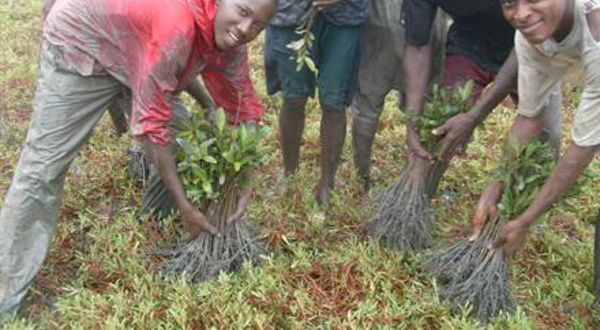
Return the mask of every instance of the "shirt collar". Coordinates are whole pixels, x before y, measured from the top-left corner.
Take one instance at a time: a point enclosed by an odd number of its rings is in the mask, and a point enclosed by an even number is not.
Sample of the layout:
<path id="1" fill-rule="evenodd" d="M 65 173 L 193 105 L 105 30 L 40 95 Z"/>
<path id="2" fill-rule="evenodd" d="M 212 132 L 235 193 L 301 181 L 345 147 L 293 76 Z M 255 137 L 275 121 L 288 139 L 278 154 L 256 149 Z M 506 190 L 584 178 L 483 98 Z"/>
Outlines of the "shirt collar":
<path id="1" fill-rule="evenodd" d="M 214 35 L 214 25 L 218 4 L 216 0 L 188 0 L 189 5 L 193 13 L 195 22 L 200 32 L 198 38 L 202 47 L 201 48 L 203 52 L 208 52 L 217 51 L 218 49 L 215 42 Z"/>

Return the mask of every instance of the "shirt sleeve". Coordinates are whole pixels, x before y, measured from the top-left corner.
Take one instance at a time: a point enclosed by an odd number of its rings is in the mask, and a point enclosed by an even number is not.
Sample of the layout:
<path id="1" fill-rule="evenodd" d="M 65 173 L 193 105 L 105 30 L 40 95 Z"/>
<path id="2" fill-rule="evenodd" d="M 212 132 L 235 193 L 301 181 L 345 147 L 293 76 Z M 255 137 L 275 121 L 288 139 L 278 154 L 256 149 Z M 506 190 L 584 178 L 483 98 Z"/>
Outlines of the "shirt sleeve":
<path id="1" fill-rule="evenodd" d="M 241 121 L 254 120 L 260 120 L 262 116 L 262 103 L 255 91 L 250 77 L 248 48 L 244 46 L 224 53 L 220 53 L 219 56 L 211 59 L 201 74 L 207 88 L 217 105 L 224 108 L 228 116 L 230 123 L 237 124 Z"/>
<path id="2" fill-rule="evenodd" d="M 595 47 L 587 52 L 584 59 L 585 79 L 585 85 L 579 106 L 575 114 L 572 129 L 572 137 L 574 142 L 580 146 L 591 146 L 600 145 L 600 48 Z"/>
<path id="3" fill-rule="evenodd" d="M 527 117 L 533 117 L 539 115 L 544 109 L 548 102 L 551 93 L 559 86 L 563 72 L 562 68 L 555 67 L 550 59 L 541 54 L 530 45 L 521 34 L 517 32 L 515 36 L 515 49 L 517 56 L 518 64 L 518 91 L 519 99 L 517 113 Z"/>
<path id="4" fill-rule="evenodd" d="M 172 42 L 164 43 L 149 43 L 141 57 L 131 63 L 131 72 L 130 83 L 132 98 L 132 112 L 130 125 L 132 136 L 143 140 L 162 145 L 166 145 L 170 139 L 170 132 L 168 128 L 168 123 L 172 115 L 172 108 L 171 103 L 173 96 L 179 85 L 178 75 L 182 72 L 186 62 L 191 52 L 191 42 L 182 35 L 172 39 Z"/>
<path id="5" fill-rule="evenodd" d="M 402 13 L 405 30 L 405 38 L 407 43 L 412 45 L 419 46 L 426 44 L 430 41 L 431 32 L 433 28 L 437 10 L 437 5 L 434 0 L 404 0 Z M 449 0 L 441 0 L 445 2 Z"/>

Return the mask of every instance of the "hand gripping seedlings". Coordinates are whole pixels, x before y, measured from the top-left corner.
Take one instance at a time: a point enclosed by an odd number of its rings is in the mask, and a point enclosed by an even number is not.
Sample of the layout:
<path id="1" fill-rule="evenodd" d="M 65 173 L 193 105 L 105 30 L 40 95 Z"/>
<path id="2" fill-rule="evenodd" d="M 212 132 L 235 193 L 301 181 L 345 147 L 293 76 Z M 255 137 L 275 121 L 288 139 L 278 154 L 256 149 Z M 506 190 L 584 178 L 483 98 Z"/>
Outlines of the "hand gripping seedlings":
<path id="1" fill-rule="evenodd" d="M 163 250 L 155 253 L 165 259 L 159 267 L 162 274 L 168 276 L 186 274 L 195 282 L 207 280 L 222 272 L 233 272 L 239 270 L 245 261 L 258 266 L 261 249 L 254 231 L 244 217 L 229 224 L 227 219 L 235 212 L 242 187 L 248 183 L 247 172 L 255 165 L 261 163 L 265 155 L 260 144 L 261 137 L 265 134 L 264 130 L 248 129 L 243 125 L 238 128 L 232 128 L 226 125 L 225 114 L 220 109 L 215 123 L 210 123 L 195 113 L 187 128 L 177 136 L 178 141 L 182 147 L 178 154 L 178 170 L 188 198 L 197 204 L 211 222 L 219 231 L 219 235 L 212 235 L 202 232 L 193 240 L 176 247 Z"/>
<path id="2" fill-rule="evenodd" d="M 473 242 L 463 239 L 451 246 L 431 253 L 424 265 L 430 274 L 434 275 L 443 287 L 439 294 L 441 299 L 449 302 L 454 311 L 466 306 L 471 306 L 471 316 L 483 323 L 498 315 L 501 311 L 510 312 L 514 310 L 515 301 L 511 293 L 509 282 L 509 265 L 503 254 L 502 248 L 488 249 L 489 245 L 497 239 L 503 220 L 512 219 L 522 213 L 531 202 L 550 174 L 556 160 L 553 148 L 534 139 L 528 141 L 520 149 L 514 139 L 510 139 L 505 149 L 503 158 L 496 178 L 504 182 L 504 191 L 499 209 L 500 215 L 485 224 L 481 234 Z"/>
<path id="3" fill-rule="evenodd" d="M 367 222 L 367 227 L 371 236 L 378 239 L 382 244 L 404 251 L 414 251 L 421 250 L 430 246 L 432 241 L 431 226 L 434 217 L 434 213 L 430 206 L 430 201 L 434 196 L 439 182 L 448 166 L 448 160 L 437 159 L 432 162 L 419 157 L 415 157 L 408 162 L 398 180 L 393 183 L 383 194 L 380 198 L 378 208 L 374 217 Z M 472 81 L 457 89 L 434 86 L 431 96 L 425 105 L 421 115 L 408 117 L 419 131 L 421 142 L 425 148 L 431 151 L 437 150 L 440 139 L 434 135 L 432 131 L 454 115 L 465 112 L 469 109 L 472 86 Z"/>

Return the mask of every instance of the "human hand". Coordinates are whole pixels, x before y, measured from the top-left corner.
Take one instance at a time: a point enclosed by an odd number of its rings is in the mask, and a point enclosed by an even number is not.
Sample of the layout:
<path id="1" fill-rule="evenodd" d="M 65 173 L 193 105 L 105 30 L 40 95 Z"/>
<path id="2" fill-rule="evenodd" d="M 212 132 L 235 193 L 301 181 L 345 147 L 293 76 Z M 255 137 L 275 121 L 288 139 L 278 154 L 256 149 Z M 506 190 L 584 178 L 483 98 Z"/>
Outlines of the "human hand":
<path id="1" fill-rule="evenodd" d="M 456 152 L 460 152 L 460 149 L 466 145 L 477 123 L 476 119 L 468 113 L 459 114 L 450 118 L 442 125 L 434 130 L 433 134 L 439 137 L 443 137 L 439 154 L 440 159 L 448 160 Z"/>
<path id="2" fill-rule="evenodd" d="M 180 209 L 180 215 L 183 223 L 192 238 L 196 238 L 201 231 L 205 231 L 212 235 L 218 234 L 218 230 L 212 225 L 209 222 L 205 215 L 192 206 L 191 205 Z"/>
<path id="3" fill-rule="evenodd" d="M 499 235 L 496 239 L 487 249 L 494 249 L 502 246 L 504 256 L 509 259 L 513 257 L 514 255 L 524 244 L 529 228 L 528 224 L 521 220 L 515 219 L 516 220 L 509 221 L 502 224 Z"/>
<path id="4" fill-rule="evenodd" d="M 413 126 L 409 124 L 407 130 L 408 128 L 407 145 L 409 154 L 409 158 L 412 159 L 416 156 L 422 158 L 429 160 L 433 160 L 433 156 L 422 146 L 419 135 Z"/>
<path id="5" fill-rule="evenodd" d="M 472 220 L 473 224 L 473 233 L 469 240 L 474 241 L 480 234 L 487 221 L 495 219 L 499 214 L 498 205 L 502 195 L 503 185 L 501 181 L 494 181 L 485 189 L 480 198 L 476 207 L 474 216 Z"/>
<path id="6" fill-rule="evenodd" d="M 238 200 L 236 209 L 233 214 L 228 217 L 227 222 L 228 225 L 240 220 L 243 216 L 246 210 L 248 205 L 251 198 L 252 192 L 253 190 L 251 184 L 246 187 L 242 188 Z"/>

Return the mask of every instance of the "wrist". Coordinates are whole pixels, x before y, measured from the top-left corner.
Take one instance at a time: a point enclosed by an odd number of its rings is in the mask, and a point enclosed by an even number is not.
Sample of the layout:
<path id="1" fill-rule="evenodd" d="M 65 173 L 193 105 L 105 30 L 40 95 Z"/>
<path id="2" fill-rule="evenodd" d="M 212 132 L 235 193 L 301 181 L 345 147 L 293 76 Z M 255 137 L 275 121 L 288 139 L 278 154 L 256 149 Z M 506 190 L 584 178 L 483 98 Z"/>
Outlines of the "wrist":
<path id="1" fill-rule="evenodd" d="M 476 126 L 482 122 L 486 118 L 478 107 L 475 107 L 475 108 L 471 110 L 465 114 L 470 121 L 472 126 Z"/>
<path id="2" fill-rule="evenodd" d="M 195 210 L 195 207 L 185 198 L 182 200 L 176 201 L 177 206 L 180 213 L 187 213 L 191 212 Z"/>
<path id="3" fill-rule="evenodd" d="M 496 181 L 492 181 L 489 186 L 489 189 L 492 189 L 496 191 L 501 192 L 503 189 L 504 182 L 500 180 L 494 180 Z"/>
<path id="4" fill-rule="evenodd" d="M 522 216 L 520 216 L 520 217 L 512 221 L 513 222 L 517 225 L 524 230 L 529 230 L 530 227 L 533 223 L 535 219 L 532 220 Z"/>

